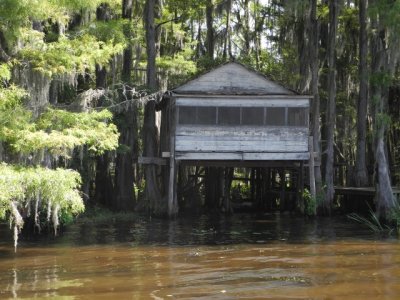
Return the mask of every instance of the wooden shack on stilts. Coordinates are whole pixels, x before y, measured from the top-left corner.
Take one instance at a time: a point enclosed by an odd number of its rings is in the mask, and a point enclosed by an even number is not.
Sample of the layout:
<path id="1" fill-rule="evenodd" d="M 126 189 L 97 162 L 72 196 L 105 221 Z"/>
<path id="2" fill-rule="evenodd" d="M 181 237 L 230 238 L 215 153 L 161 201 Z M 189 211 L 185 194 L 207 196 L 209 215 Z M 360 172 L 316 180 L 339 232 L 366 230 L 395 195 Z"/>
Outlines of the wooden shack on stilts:
<path id="1" fill-rule="evenodd" d="M 177 191 L 178 166 L 194 166 L 236 168 L 252 168 L 249 180 L 253 183 L 251 192 L 264 207 L 271 208 L 271 202 L 265 202 L 265 198 L 277 196 L 280 200 L 281 209 L 285 209 L 287 186 L 285 182 L 287 169 L 296 170 L 296 206 L 288 209 L 303 209 L 301 195 L 304 184 L 303 168 L 306 162 L 312 169 L 313 161 L 313 152 L 309 138 L 309 111 L 311 96 L 300 95 L 270 80 L 241 64 L 234 62 L 229 62 L 167 93 L 159 105 L 162 115 L 162 122 L 160 136 L 160 155 L 170 161 L 164 169 L 167 187 L 168 215 L 174 215 L 178 212 Z M 279 190 L 271 186 L 271 179 L 280 176 L 281 186 Z M 312 170 L 309 174 L 311 191 L 314 183 Z"/>

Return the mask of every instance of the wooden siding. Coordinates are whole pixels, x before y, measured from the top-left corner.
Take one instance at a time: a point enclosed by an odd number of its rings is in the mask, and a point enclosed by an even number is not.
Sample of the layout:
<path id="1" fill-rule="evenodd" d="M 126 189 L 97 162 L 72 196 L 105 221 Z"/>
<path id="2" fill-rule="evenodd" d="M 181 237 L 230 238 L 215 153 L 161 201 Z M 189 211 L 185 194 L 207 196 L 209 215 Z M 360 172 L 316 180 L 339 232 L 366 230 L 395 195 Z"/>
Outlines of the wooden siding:
<path id="1" fill-rule="evenodd" d="M 309 152 L 289 153 L 242 153 L 228 152 L 224 153 L 206 152 L 176 152 L 176 160 L 199 161 L 300 161 L 309 159 Z"/>
<path id="2" fill-rule="evenodd" d="M 293 97 L 287 96 L 287 97 L 276 99 L 278 98 L 271 98 L 239 97 L 226 97 L 222 98 L 218 97 L 205 98 L 201 97 L 177 97 L 176 102 L 176 106 L 199 106 L 206 107 L 210 106 L 221 107 L 309 107 L 310 97 Z"/>
<path id="3" fill-rule="evenodd" d="M 283 95 L 293 95 L 293 92 L 274 82 L 269 80 L 260 74 L 247 68 L 240 64 L 233 62 L 221 66 L 175 89 L 174 92 L 182 94 L 180 93 L 228 94 L 243 94 L 252 95 L 256 94 Z"/>
<path id="4" fill-rule="evenodd" d="M 308 128 L 290 127 L 254 127 L 242 126 L 238 127 L 216 126 L 186 126 L 178 125 L 176 129 L 176 152 L 245 152 L 253 153 L 257 152 L 262 153 L 299 153 L 308 151 Z"/>

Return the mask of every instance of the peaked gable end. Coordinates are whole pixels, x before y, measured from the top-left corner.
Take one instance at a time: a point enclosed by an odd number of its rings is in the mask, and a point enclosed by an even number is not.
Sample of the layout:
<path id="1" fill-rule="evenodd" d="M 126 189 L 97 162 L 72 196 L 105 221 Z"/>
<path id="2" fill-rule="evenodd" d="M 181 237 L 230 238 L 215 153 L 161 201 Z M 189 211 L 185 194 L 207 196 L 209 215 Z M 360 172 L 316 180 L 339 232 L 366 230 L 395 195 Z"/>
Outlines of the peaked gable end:
<path id="1" fill-rule="evenodd" d="M 199 94 L 244 95 L 294 95 L 294 92 L 268 79 L 262 75 L 238 63 L 232 62 L 223 65 L 173 90 L 176 94 Z"/>

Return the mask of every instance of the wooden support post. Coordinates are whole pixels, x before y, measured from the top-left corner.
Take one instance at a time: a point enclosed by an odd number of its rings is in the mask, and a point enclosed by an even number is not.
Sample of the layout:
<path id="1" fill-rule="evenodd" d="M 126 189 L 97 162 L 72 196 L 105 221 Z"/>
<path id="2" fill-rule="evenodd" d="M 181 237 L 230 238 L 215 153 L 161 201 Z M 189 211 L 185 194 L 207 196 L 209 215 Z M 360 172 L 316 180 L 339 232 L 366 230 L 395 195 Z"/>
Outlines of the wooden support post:
<path id="1" fill-rule="evenodd" d="M 175 157 L 175 140 L 176 118 L 176 112 L 175 101 L 173 100 L 170 104 L 169 112 L 170 112 L 169 116 L 170 118 L 169 122 L 170 146 L 170 155 L 169 178 L 168 201 L 168 215 L 171 217 L 177 214 L 178 210 L 177 199 L 177 163 Z"/>
<path id="2" fill-rule="evenodd" d="M 261 171 L 261 183 L 262 187 L 261 204 L 260 208 L 266 209 L 266 202 L 268 185 L 268 181 L 267 170 L 266 168 L 262 168 Z"/>
<path id="3" fill-rule="evenodd" d="M 176 170 L 176 163 L 175 158 L 174 151 L 172 148 L 175 141 L 175 137 L 173 135 L 171 138 L 171 146 L 170 167 L 169 183 L 168 198 L 168 214 L 171 218 L 176 212 Z"/>
<path id="4" fill-rule="evenodd" d="M 269 166 L 266 171 L 266 176 L 265 180 L 266 188 L 266 193 L 267 197 L 265 203 L 267 210 L 271 211 L 272 209 L 272 188 L 271 190 L 272 182 L 271 169 Z"/>
<path id="5" fill-rule="evenodd" d="M 285 169 L 282 169 L 280 173 L 281 192 L 280 195 L 280 211 L 284 211 L 286 208 L 286 192 L 285 194 L 286 182 Z"/>
<path id="6" fill-rule="evenodd" d="M 251 168 L 250 183 L 251 197 L 251 199 L 254 203 L 255 199 L 255 168 Z"/>
<path id="7" fill-rule="evenodd" d="M 314 171 L 315 169 L 314 166 L 314 159 L 313 142 L 313 138 L 311 135 L 309 138 L 309 151 L 310 155 L 309 162 L 309 172 L 310 188 L 310 192 L 311 196 L 315 198 L 316 196 L 315 173 L 314 175 Z"/>
<path id="8" fill-rule="evenodd" d="M 299 185 L 297 188 L 297 189 L 299 196 L 299 200 L 298 207 L 301 214 L 304 214 L 304 196 L 303 198 L 304 190 L 304 162 L 302 161 L 300 162 L 299 173 L 299 179 L 298 181 Z"/>

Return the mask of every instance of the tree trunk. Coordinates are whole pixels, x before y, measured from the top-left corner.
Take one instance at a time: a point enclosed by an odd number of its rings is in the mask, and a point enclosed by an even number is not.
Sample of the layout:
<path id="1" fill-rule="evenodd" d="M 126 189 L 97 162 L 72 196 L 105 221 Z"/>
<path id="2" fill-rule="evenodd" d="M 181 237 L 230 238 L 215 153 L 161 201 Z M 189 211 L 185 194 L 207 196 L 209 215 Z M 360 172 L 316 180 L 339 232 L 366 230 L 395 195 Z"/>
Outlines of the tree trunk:
<path id="1" fill-rule="evenodd" d="M 390 39 L 387 35 L 387 29 L 382 26 L 381 15 L 378 16 L 374 14 L 371 17 L 371 27 L 373 33 L 371 39 L 371 76 L 374 78 L 371 81 L 371 104 L 373 111 L 373 119 L 375 138 L 375 176 L 376 196 L 375 194 L 376 209 L 378 216 L 382 218 L 388 218 L 391 209 L 395 207 L 396 203 L 392 190 L 387 155 L 385 149 L 385 137 L 386 125 L 385 116 L 387 111 L 388 97 L 388 88 L 387 83 L 382 77 L 383 74 L 388 75 L 390 69 L 395 62 L 388 59 L 387 51 L 388 41 L 390 46 L 388 47 L 394 47 L 390 43 Z M 376 1 L 371 1 L 371 6 Z"/>
<path id="2" fill-rule="evenodd" d="M 156 33 L 154 21 L 155 9 L 155 4 L 156 0 L 146 0 L 146 3 L 144 13 L 144 19 L 146 35 L 146 41 L 147 63 L 147 85 L 149 89 L 155 90 L 157 89 L 156 66 Z"/>
<path id="3" fill-rule="evenodd" d="M 328 100 L 326 118 L 326 127 L 327 133 L 326 137 L 327 141 L 327 154 L 325 172 L 325 177 L 326 191 L 325 198 L 323 202 L 323 212 L 330 215 L 334 196 L 334 140 L 335 122 L 336 112 L 336 60 L 335 56 L 336 54 L 335 50 L 338 19 L 338 0 L 329 0 L 329 23 L 328 58 L 328 65 L 329 69 L 328 74 Z"/>
<path id="4" fill-rule="evenodd" d="M 158 147 L 159 141 L 158 137 L 159 133 L 156 124 L 156 109 L 155 111 L 156 104 L 154 100 L 147 102 L 145 109 L 144 115 L 143 136 L 143 141 L 144 147 L 143 156 L 148 157 L 158 157 Z M 167 210 L 166 201 L 163 201 L 161 194 L 157 177 L 157 165 L 145 165 L 145 176 L 146 184 L 145 189 L 146 197 L 146 201 L 148 201 L 149 208 L 151 213 L 158 216 L 167 214 Z"/>
<path id="5" fill-rule="evenodd" d="M 264 17 L 260 19 L 260 5 L 259 0 L 255 0 L 254 7 L 254 23 L 255 27 L 254 38 L 254 48 L 256 64 L 256 69 L 259 70 L 260 68 L 260 62 L 261 42 L 261 35 L 263 31 Z"/>
<path id="6" fill-rule="evenodd" d="M 111 207 L 113 194 L 113 184 L 112 177 L 110 171 L 110 153 L 106 152 L 103 155 L 96 157 L 96 165 L 95 184 L 94 197 L 95 203 L 100 203 L 109 207 Z M 96 65 L 96 89 L 105 89 L 107 86 L 107 71 L 105 66 Z M 98 21 L 109 21 L 111 17 L 110 7 L 106 4 L 100 4 L 96 11 L 96 17 Z"/>
<path id="7" fill-rule="evenodd" d="M 137 144 L 138 137 L 137 122 L 137 104 L 131 106 L 128 110 L 116 116 L 115 119 L 118 129 L 120 133 L 119 144 L 127 149 L 120 149 L 117 153 L 115 168 L 115 185 L 113 207 L 118 210 L 133 210 L 135 205 L 134 182 L 134 160 L 137 156 L 138 147 Z M 131 79 L 132 65 L 132 47 L 130 44 L 124 51 L 122 75 L 122 80 L 126 83 L 130 83 Z M 124 19 L 132 20 L 132 0 L 123 0 L 122 15 Z M 129 40 L 132 36 L 132 33 L 127 25 L 125 32 L 125 34 Z M 123 95 L 119 95 L 121 99 L 125 99 Z"/>
<path id="8" fill-rule="evenodd" d="M 318 51 L 319 47 L 319 23 L 317 17 L 317 0 L 312 0 L 311 2 L 309 34 L 310 44 L 309 42 L 310 50 L 310 58 L 311 80 L 311 92 L 313 96 L 312 106 L 311 121 L 311 129 L 313 137 L 313 151 L 319 154 L 319 162 L 321 157 L 320 141 L 321 137 L 320 128 L 320 108 L 319 85 L 319 55 Z M 314 169 L 316 191 L 317 195 L 321 193 L 322 185 L 322 180 L 321 169 L 320 164 L 317 164 Z"/>
<path id="9" fill-rule="evenodd" d="M 226 25 L 225 23 L 226 29 L 224 41 L 223 58 L 224 62 L 227 58 L 227 54 L 228 52 L 230 56 L 231 55 L 230 42 L 231 37 L 230 34 L 231 34 L 230 25 L 231 12 L 232 0 L 227 0 L 226 5 Z"/>
<path id="10" fill-rule="evenodd" d="M 299 59 L 299 73 L 300 77 L 298 90 L 302 93 L 304 93 L 309 89 L 310 81 L 311 81 L 309 69 L 310 63 L 309 64 L 310 57 L 309 55 L 310 53 L 308 44 L 309 42 L 306 35 L 306 30 L 310 25 L 310 21 L 306 17 L 303 12 L 303 7 L 300 7 L 297 18 L 296 25 L 297 44 Z M 298 6 L 302 6 L 301 2 Z"/>
<path id="11" fill-rule="evenodd" d="M 224 181 L 223 200 L 223 207 L 222 205 L 223 210 L 226 214 L 230 214 L 234 211 L 231 205 L 231 189 L 234 173 L 234 168 L 230 167 L 226 167 L 224 171 Z"/>
<path id="12" fill-rule="evenodd" d="M 101 66 L 97 64 L 96 65 L 96 88 L 103 88 L 103 89 L 107 87 L 107 72 L 105 66 Z M 97 21 L 103 21 L 105 22 L 110 20 L 111 18 L 111 11 L 109 5 L 105 3 L 103 3 L 99 5 L 99 6 L 96 10 L 96 17 Z"/>
<path id="13" fill-rule="evenodd" d="M 250 26 L 250 19 L 249 4 L 249 0 L 244 0 L 244 4 L 243 2 L 244 8 L 244 18 L 243 31 L 244 45 L 243 49 L 244 55 L 249 55 L 250 53 L 250 43 L 251 39 Z"/>
<path id="14" fill-rule="evenodd" d="M 367 29 L 367 0 L 359 0 L 359 20 L 360 24 L 359 43 L 359 72 L 360 88 L 357 109 L 357 141 L 356 158 L 354 180 L 356 186 L 368 186 L 368 175 L 366 163 L 366 141 L 367 119 L 368 91 L 368 71 L 367 60 L 368 52 Z"/>
<path id="15" fill-rule="evenodd" d="M 213 22 L 214 24 L 213 13 L 214 7 L 213 0 L 207 0 L 206 7 L 206 18 L 207 32 L 206 45 L 207 51 L 207 55 L 212 61 L 214 58 L 214 33 Z"/>
<path id="16" fill-rule="evenodd" d="M 137 109 L 136 105 L 132 105 L 132 108 L 116 117 L 118 129 L 120 133 L 119 144 L 124 146 L 127 149 L 122 149 L 117 152 L 115 171 L 115 186 L 113 207 L 117 210 L 133 210 L 135 206 L 134 181 L 134 161 L 137 156 L 137 142 L 138 138 L 137 127 Z"/>
<path id="17" fill-rule="evenodd" d="M 122 76 L 122 81 L 127 83 L 131 82 L 132 64 L 132 58 L 133 54 L 132 45 L 128 44 L 123 53 L 123 68 L 121 78 Z M 132 4 L 133 0 L 123 0 L 122 13 L 122 18 L 125 19 L 132 20 Z M 128 23 L 125 27 L 124 31 L 127 38 L 129 41 L 133 36 L 133 34 L 130 28 L 131 27 Z"/>
<path id="18" fill-rule="evenodd" d="M 6 39 L 5 38 L 4 34 L 0 29 L 0 62 L 8 62 L 11 58 L 7 52 L 8 52 L 8 48 Z"/>

